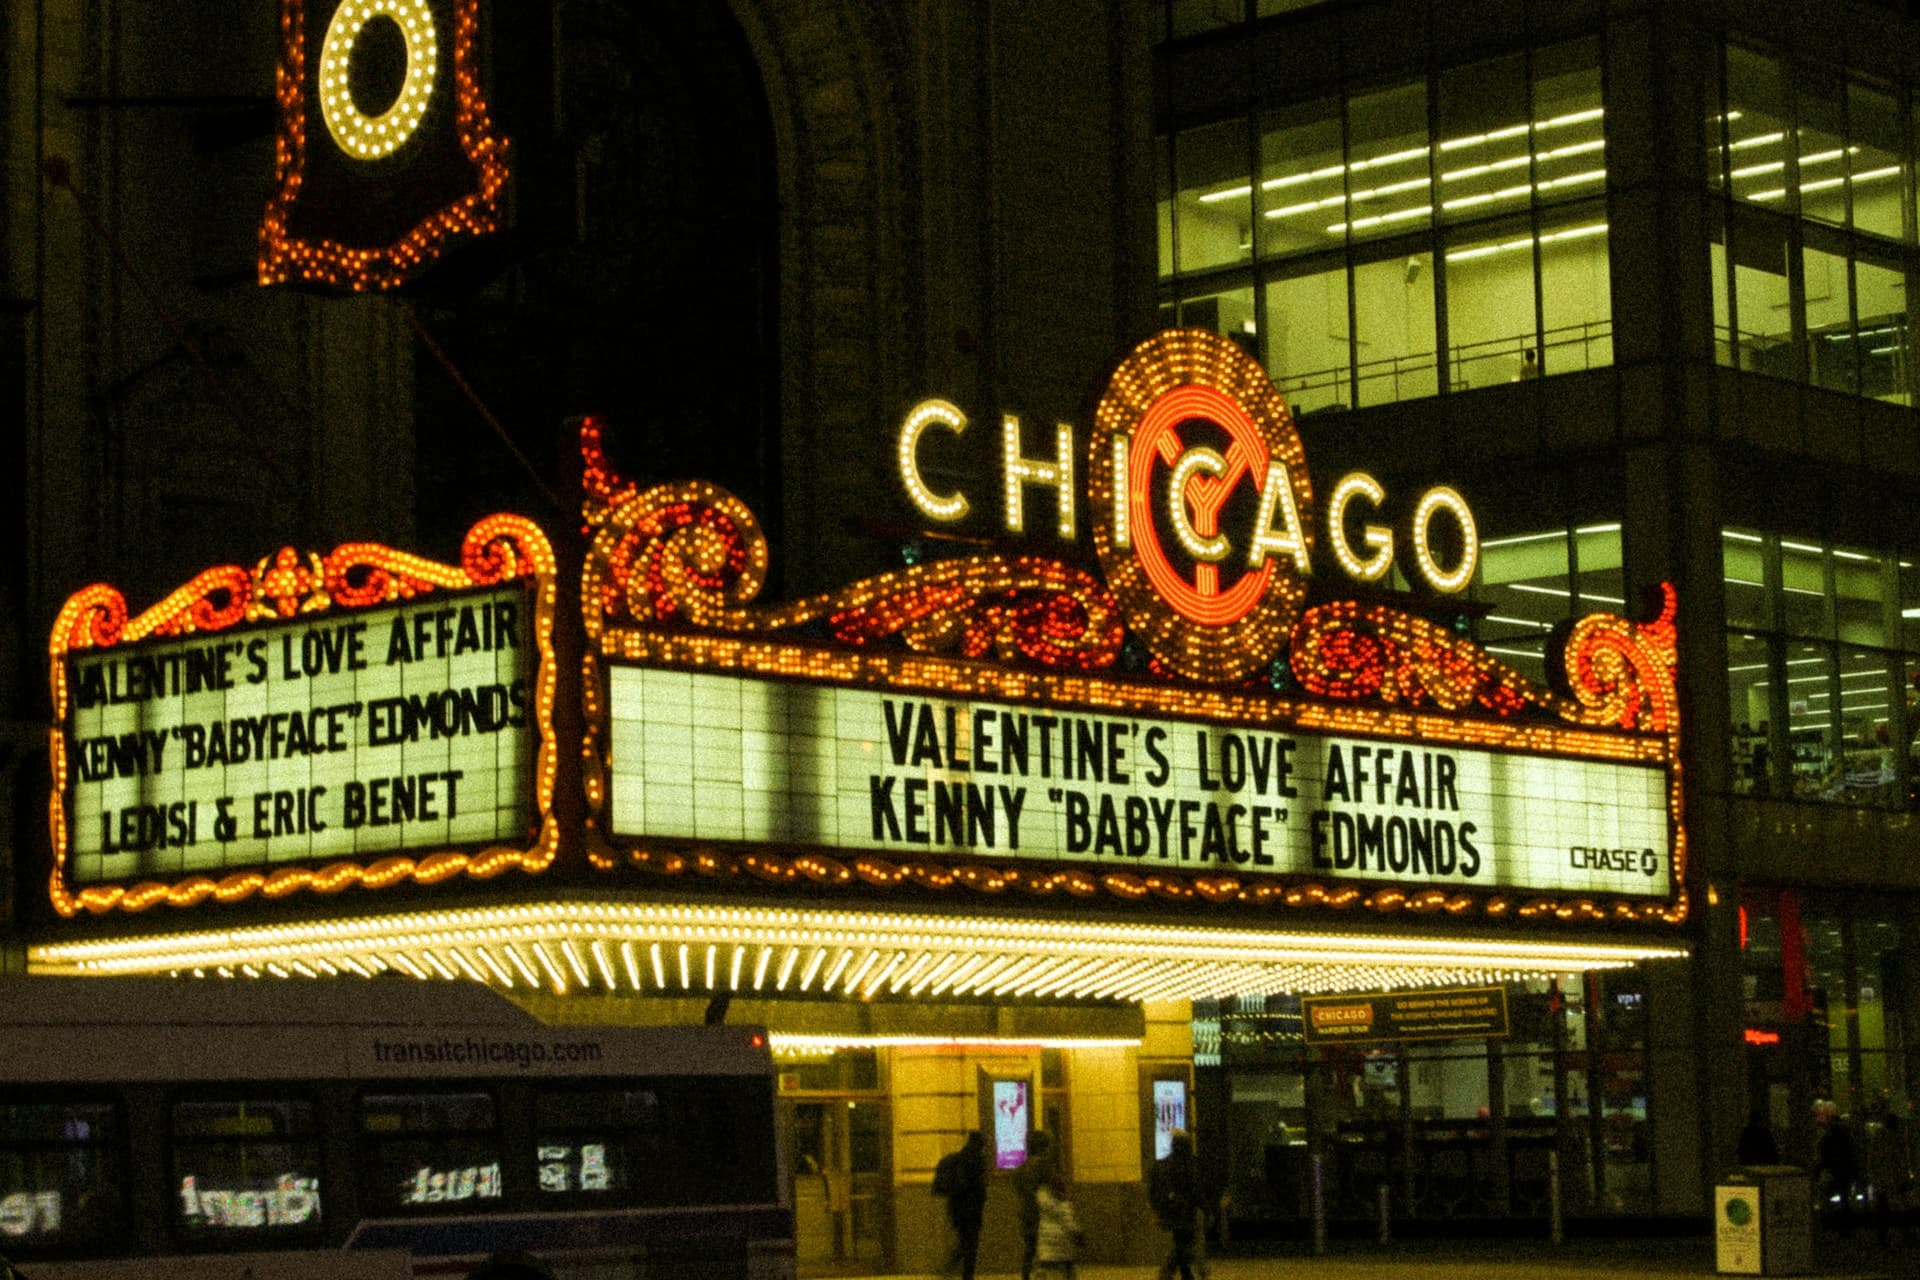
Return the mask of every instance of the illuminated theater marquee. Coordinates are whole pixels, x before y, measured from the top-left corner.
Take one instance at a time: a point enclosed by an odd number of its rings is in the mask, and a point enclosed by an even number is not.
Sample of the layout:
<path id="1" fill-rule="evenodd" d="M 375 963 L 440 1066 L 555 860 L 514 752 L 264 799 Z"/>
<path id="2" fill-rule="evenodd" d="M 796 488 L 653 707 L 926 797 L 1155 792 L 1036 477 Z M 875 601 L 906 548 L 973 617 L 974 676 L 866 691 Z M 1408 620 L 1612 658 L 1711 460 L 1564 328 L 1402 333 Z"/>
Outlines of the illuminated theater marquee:
<path id="1" fill-rule="evenodd" d="M 736 677 L 620 667 L 610 673 L 615 834 L 912 853 L 918 851 L 1055 861 L 1136 870 L 1211 870 L 1249 875 L 1335 876 L 1432 885 L 1472 885 L 1663 897 L 1670 892 L 1665 771 L 1657 766 L 1550 758 L 1126 717 L 770 683 Z"/>
<path id="2" fill-rule="evenodd" d="M 1292 416 L 1262 367 L 1226 337 L 1175 329 L 1140 343 L 1111 374 L 1088 433 L 1058 423 L 1052 457 L 1026 457 L 1017 419 L 1002 419 L 1000 504 L 1006 529 L 1024 532 L 1030 492 L 1050 492 L 1062 540 L 1089 535 L 1098 571 L 1041 555 L 978 555 L 925 561 L 802 601 L 758 605 L 770 554 L 753 514 L 724 489 L 696 482 L 638 490 L 605 468 L 596 422 L 585 425 L 590 545 L 582 584 L 587 650 L 589 855 L 598 867 L 817 886 L 1162 899 L 1223 907 L 1328 907 L 1542 919 L 1680 922 L 1687 914 L 1672 589 L 1664 585 L 1648 619 L 1589 614 L 1557 630 L 1546 655 L 1552 682 L 1535 680 L 1409 602 L 1340 599 L 1337 582 L 1379 583 L 1397 563 L 1432 594 L 1465 591 L 1477 570 L 1478 536 L 1468 504 L 1444 484 L 1397 497 L 1364 471 L 1339 477 L 1318 507 Z M 893 445 L 906 500 L 936 525 L 965 519 L 978 495 L 935 487 L 920 462 L 932 436 L 969 429 L 960 407 L 934 398 L 907 411 Z M 1318 544 L 1336 585 L 1308 591 Z"/>
<path id="3" fill-rule="evenodd" d="M 112 587 L 89 587 L 64 608 L 52 644 L 57 709 L 54 902 L 64 910 L 117 908 L 316 890 L 542 867 L 551 856 L 553 557 L 538 529 L 516 517 L 498 516 L 474 527 L 460 566 L 445 566 L 370 544 L 348 544 L 325 558 L 285 551 L 250 572 L 238 566 L 207 571 L 156 608 L 130 620 Z"/>
<path id="4" fill-rule="evenodd" d="M 73 782 L 72 876 L 82 884 L 176 870 L 214 869 L 396 850 L 423 843 L 452 845 L 513 839 L 526 825 L 523 782 L 529 765 L 530 726 L 525 591 L 516 589 L 425 600 L 409 606 L 150 647 L 73 662 L 69 684 L 74 706 L 68 730 Z"/>

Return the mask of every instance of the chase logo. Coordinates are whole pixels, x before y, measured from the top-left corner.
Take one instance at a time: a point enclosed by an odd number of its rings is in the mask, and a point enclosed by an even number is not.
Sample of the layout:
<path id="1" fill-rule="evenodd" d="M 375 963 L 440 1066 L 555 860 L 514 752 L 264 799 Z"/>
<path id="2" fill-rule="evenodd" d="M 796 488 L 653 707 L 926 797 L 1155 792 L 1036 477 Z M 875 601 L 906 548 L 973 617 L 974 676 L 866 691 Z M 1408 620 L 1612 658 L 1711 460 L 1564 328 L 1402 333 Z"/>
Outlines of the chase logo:
<path id="1" fill-rule="evenodd" d="M 1570 864 L 1574 869 L 1625 872 L 1638 871 L 1649 877 L 1655 875 L 1659 864 L 1659 857 L 1653 849 L 1607 848 L 1575 846 L 1570 849 Z"/>

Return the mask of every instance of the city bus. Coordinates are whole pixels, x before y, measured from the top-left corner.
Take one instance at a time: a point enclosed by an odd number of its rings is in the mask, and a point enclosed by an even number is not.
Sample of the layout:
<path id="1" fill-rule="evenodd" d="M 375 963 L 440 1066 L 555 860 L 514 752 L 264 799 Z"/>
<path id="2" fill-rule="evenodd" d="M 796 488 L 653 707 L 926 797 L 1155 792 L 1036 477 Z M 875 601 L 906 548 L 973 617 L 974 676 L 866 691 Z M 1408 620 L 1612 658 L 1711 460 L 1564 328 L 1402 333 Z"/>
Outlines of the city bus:
<path id="1" fill-rule="evenodd" d="M 777 1112 L 772 1057 L 763 1028 L 548 1026 L 481 984 L 374 978 L 259 979 L 0 978 L 0 1252 L 32 1280 L 251 1276 L 253 1280 L 379 1280 L 464 1275 L 494 1253 L 531 1253 L 564 1280 L 640 1280 L 659 1276 L 791 1280 L 794 1266 L 791 1185 Z"/>

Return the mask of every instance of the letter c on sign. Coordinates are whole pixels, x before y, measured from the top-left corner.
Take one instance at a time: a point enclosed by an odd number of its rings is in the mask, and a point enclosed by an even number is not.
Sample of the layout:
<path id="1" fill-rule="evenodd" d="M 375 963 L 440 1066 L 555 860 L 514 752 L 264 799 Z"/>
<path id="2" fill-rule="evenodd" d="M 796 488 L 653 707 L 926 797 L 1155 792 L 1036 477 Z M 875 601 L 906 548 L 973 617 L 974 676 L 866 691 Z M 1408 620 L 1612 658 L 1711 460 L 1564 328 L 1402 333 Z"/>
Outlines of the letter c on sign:
<path id="1" fill-rule="evenodd" d="M 427 0 L 341 0 L 327 27 L 319 57 L 318 80 L 320 111 L 329 131 L 343 152 L 359 160 L 376 160 L 395 153 L 416 131 L 431 99 L 437 76 L 437 39 L 434 16 Z M 354 44 L 369 22 L 384 15 L 397 25 L 405 43 L 406 67 L 402 88 L 393 103 L 379 116 L 367 116 L 352 100 L 349 71 Z"/>
<path id="2" fill-rule="evenodd" d="M 911 501 L 928 518 L 943 522 L 958 520 L 968 514 L 969 502 L 962 491 L 943 496 L 935 494 L 925 482 L 918 466 L 918 446 L 921 435 L 931 426 L 938 426 L 957 436 L 965 431 L 968 421 L 965 414 L 950 402 L 936 398 L 924 401 L 912 410 L 902 424 L 898 440 L 898 464 L 903 483 Z"/>

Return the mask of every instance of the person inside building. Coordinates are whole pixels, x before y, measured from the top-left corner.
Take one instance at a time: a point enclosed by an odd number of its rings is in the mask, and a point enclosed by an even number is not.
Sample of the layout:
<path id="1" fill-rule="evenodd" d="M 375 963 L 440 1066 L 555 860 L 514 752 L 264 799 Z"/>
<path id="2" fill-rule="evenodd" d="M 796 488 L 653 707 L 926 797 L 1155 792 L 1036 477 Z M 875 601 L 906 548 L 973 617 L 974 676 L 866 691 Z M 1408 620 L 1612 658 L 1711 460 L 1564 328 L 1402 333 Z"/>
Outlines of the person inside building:
<path id="1" fill-rule="evenodd" d="M 1169 1280 L 1177 1272 L 1182 1280 L 1195 1280 L 1194 1252 L 1196 1219 L 1199 1203 L 1192 1139 L 1186 1132 L 1172 1134 L 1169 1154 L 1155 1164 L 1149 1179 L 1150 1204 L 1160 1224 L 1170 1235 L 1170 1251 L 1159 1272 L 1160 1280 Z"/>
<path id="2" fill-rule="evenodd" d="M 1831 1223 L 1843 1237 L 1850 1236 L 1852 1229 L 1852 1199 L 1859 1172 L 1857 1154 L 1850 1126 L 1845 1117 L 1830 1105 L 1822 1113 L 1825 1119 L 1824 1129 L 1819 1140 L 1814 1172 L 1817 1178 L 1825 1177 L 1821 1183 Z"/>
<path id="3" fill-rule="evenodd" d="M 1912 1180 L 1905 1138 L 1899 1118 L 1888 1104 L 1884 1102 L 1869 1129 L 1866 1164 L 1867 1186 L 1874 1226 L 1880 1245 L 1888 1246 L 1895 1217 L 1909 1196 Z M 1910 1243 L 1914 1237 L 1915 1225 L 1910 1217 L 1903 1226 Z"/>
<path id="4" fill-rule="evenodd" d="M 1540 367 L 1537 352 L 1532 348 L 1527 348 L 1522 354 L 1519 369 L 1515 377 L 1515 381 L 1521 381 L 1530 380 L 1538 377 L 1540 373 Z"/>
<path id="5" fill-rule="evenodd" d="M 1739 1163 L 1744 1166 L 1775 1165 L 1779 1163 L 1779 1154 L 1773 1132 L 1763 1113 L 1758 1107 L 1750 1112 L 1749 1120 L 1739 1135 L 1736 1157 Z"/>
<path id="6" fill-rule="evenodd" d="M 984 1139 L 979 1130 L 970 1131 L 960 1149 L 945 1156 L 936 1166 L 932 1192 L 946 1199 L 949 1220 L 956 1234 L 955 1248 L 945 1269 L 949 1272 L 957 1271 L 963 1280 L 973 1280 L 978 1251 L 987 1190 Z"/>

